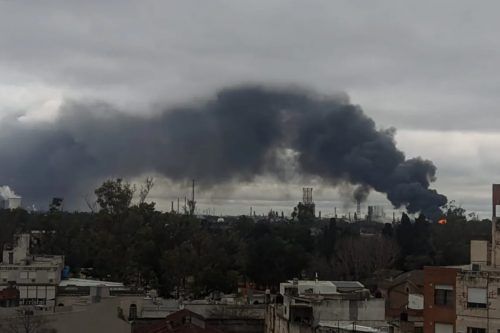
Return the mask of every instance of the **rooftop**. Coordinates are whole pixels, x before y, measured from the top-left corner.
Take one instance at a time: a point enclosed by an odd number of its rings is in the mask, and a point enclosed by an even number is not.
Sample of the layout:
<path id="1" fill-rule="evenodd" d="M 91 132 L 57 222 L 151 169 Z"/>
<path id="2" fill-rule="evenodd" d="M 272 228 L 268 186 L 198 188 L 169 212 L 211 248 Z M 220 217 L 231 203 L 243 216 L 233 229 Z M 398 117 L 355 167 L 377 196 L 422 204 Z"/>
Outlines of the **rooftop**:
<path id="1" fill-rule="evenodd" d="M 335 328 L 341 330 L 354 332 L 375 333 L 379 333 L 382 331 L 379 329 L 371 327 L 359 325 L 353 322 L 349 323 L 336 321 L 319 321 L 318 325 L 320 327 Z"/>
<path id="2" fill-rule="evenodd" d="M 71 279 L 62 280 L 59 285 L 61 287 L 71 286 L 84 287 L 105 286 L 108 287 L 123 288 L 125 287 L 123 283 L 119 282 L 104 281 L 98 280 L 85 279 L 73 278 L 69 278 Z"/>

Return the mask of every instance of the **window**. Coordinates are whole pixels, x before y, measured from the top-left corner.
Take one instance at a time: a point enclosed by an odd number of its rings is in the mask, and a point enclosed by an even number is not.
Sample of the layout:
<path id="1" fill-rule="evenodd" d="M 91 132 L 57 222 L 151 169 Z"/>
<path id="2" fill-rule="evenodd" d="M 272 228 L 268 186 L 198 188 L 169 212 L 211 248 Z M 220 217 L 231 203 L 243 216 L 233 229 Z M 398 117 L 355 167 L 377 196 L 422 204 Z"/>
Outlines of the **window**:
<path id="1" fill-rule="evenodd" d="M 20 279 L 27 279 L 28 277 L 28 272 L 26 271 L 21 271 L 20 274 Z"/>
<path id="2" fill-rule="evenodd" d="M 454 328 L 453 324 L 445 323 L 438 323 L 436 322 L 434 326 L 434 332 L 437 333 L 452 333 L 454 332 Z"/>
<path id="3" fill-rule="evenodd" d="M 467 333 L 486 333 L 486 329 L 484 328 L 468 327 L 467 329 Z"/>
<path id="4" fill-rule="evenodd" d="M 137 318 L 137 305 L 135 304 L 131 304 L 129 308 L 129 315 L 128 319 L 129 321 L 134 320 Z"/>
<path id="5" fill-rule="evenodd" d="M 470 286 L 467 290 L 467 307 L 470 308 L 486 308 L 487 306 L 487 292 L 486 288 L 470 288 Z"/>
<path id="6" fill-rule="evenodd" d="M 448 285 L 437 285 L 435 286 L 434 295 L 434 304 L 437 305 L 447 306 L 451 306 L 454 304 L 453 287 Z"/>

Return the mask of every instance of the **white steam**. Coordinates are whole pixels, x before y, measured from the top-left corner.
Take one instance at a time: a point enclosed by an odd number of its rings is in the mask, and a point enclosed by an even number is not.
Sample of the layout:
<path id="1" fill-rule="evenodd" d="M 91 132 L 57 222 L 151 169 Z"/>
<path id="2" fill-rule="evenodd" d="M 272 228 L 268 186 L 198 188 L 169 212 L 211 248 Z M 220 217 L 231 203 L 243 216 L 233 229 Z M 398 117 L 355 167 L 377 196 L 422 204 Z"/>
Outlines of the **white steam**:
<path id="1" fill-rule="evenodd" d="M 18 197 L 18 195 L 8 186 L 0 186 L 0 198 L 6 200 L 10 198 Z"/>

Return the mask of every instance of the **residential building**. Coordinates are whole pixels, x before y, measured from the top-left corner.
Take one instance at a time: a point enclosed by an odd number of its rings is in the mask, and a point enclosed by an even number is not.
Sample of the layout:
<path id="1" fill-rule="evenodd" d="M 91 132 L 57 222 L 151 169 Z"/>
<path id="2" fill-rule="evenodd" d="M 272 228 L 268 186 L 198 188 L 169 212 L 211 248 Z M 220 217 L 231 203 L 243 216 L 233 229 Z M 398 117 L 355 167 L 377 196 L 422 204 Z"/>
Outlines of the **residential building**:
<path id="1" fill-rule="evenodd" d="M 60 282 L 64 263 L 64 256 L 60 255 L 42 255 L 30 253 L 30 234 L 16 234 L 12 244 L 6 244 L 3 250 L 2 261 L 0 264 L 0 291 L 10 288 L 16 288 L 19 292 L 18 305 L 34 305 L 51 307 L 55 307 L 56 289 Z"/>
<path id="2" fill-rule="evenodd" d="M 456 320 L 456 300 L 457 290 L 456 283 L 457 275 L 460 270 L 458 267 L 424 267 L 424 307 L 423 311 L 424 321 L 424 333 L 454 333 Z"/>
<path id="3" fill-rule="evenodd" d="M 456 312 L 457 316 L 456 323 L 456 332 L 467 333 L 495 333 L 500 332 L 500 270 L 490 266 L 478 270 L 474 269 L 465 269 L 460 271 L 457 275 L 457 289 Z"/>
<path id="4" fill-rule="evenodd" d="M 265 333 L 312 332 L 317 330 L 328 331 L 349 330 L 357 325 L 359 329 L 366 327 L 376 330 L 388 330 L 388 324 L 385 319 L 385 309 L 384 298 L 373 298 L 368 290 L 360 283 L 356 281 L 318 281 L 294 280 L 280 284 L 280 293 L 283 298 L 283 304 L 271 304 L 266 311 L 265 328 Z"/>
<path id="5" fill-rule="evenodd" d="M 500 185 L 494 184 L 492 188 L 492 236 L 491 245 L 486 241 L 471 241 L 471 264 L 463 267 L 457 275 L 456 284 L 457 289 L 456 308 L 457 315 L 456 324 L 456 332 L 467 333 L 495 333 L 500 332 L 500 221 L 497 217 L 497 210 L 500 204 Z"/>
<path id="6" fill-rule="evenodd" d="M 424 282 L 424 274 L 423 270 L 413 270 L 408 272 L 403 273 L 396 277 L 381 284 L 386 303 L 386 319 L 401 333 L 423 333 Z"/>
<path id="7" fill-rule="evenodd" d="M 492 236 L 491 243 L 485 240 L 472 240 L 470 248 L 470 264 L 456 267 L 425 267 L 424 272 L 424 333 L 500 333 L 500 221 L 497 217 L 497 210 L 500 205 L 500 184 L 493 184 L 492 189 Z"/>

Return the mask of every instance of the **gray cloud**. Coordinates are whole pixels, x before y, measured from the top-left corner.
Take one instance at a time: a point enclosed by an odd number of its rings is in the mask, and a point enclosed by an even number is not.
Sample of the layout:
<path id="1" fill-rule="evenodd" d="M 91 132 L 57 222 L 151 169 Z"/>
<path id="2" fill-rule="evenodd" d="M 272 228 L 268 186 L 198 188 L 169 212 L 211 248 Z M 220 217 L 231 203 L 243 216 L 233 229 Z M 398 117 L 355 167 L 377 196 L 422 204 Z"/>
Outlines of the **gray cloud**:
<path id="1" fill-rule="evenodd" d="M 181 2 L 155 1 L 56 1 L 49 2 L 17 1 L 0 1 L 0 49 L 0 120 L 18 111 L 41 114 L 46 102 L 68 98 L 102 100 L 130 114 L 150 115 L 165 105 L 174 105 L 210 94 L 218 87 L 249 82 L 272 84 L 294 82 L 324 93 L 340 90 L 346 91 L 383 128 L 394 126 L 400 129 L 429 130 L 462 131 L 470 142 L 474 142 L 474 132 L 496 132 L 500 126 L 497 110 L 500 101 L 497 93 L 500 74 L 500 42 L 493 33 L 499 29 L 496 14 L 500 8 L 498 1 L 483 1 L 481 5 L 465 1 L 421 1 L 409 4 L 389 0 L 372 3 L 353 1 L 317 1 L 309 2 L 256 0 L 249 2 L 219 1 L 202 2 L 186 0 Z M 469 193 L 452 192 L 468 200 L 475 200 L 481 195 L 463 181 L 467 177 L 487 188 L 497 175 L 489 168 L 472 170 L 463 166 L 463 158 L 443 149 L 437 164 L 445 177 L 440 177 L 439 188 L 453 190 L 461 184 Z M 416 150 L 405 149 L 408 155 L 425 155 L 442 142 L 433 142 Z M 465 175 L 459 184 L 448 182 L 445 173 Z M 483 165 L 495 165 L 492 154 L 485 154 Z M 18 138 L 10 128 L 11 136 Z"/>
<path id="2" fill-rule="evenodd" d="M 38 3 L 15 1 L 0 2 L 0 30 L 9 32 L 0 37 L 0 69 L 30 74 L 34 80 L 58 87 L 68 95 L 97 97 L 124 105 L 131 103 L 158 101 L 172 103 L 207 94 L 217 87 L 244 82 L 296 82 L 324 93 L 334 90 L 346 90 L 384 125 L 408 128 L 477 129 L 497 130 L 499 124 L 495 110 L 499 101 L 496 93 L 500 68 L 498 64 L 500 45 L 492 32 L 497 30 L 495 14 L 500 5 L 493 1 L 483 2 L 481 6 L 463 1 L 423 2 L 403 4 L 392 1 L 381 1 L 376 4 L 355 1 L 317 2 L 310 3 L 257 1 L 246 3 L 219 1 L 203 4 L 197 1 L 169 2 L 95 1 Z M 478 112 L 483 116 L 470 119 L 470 112 Z"/>

